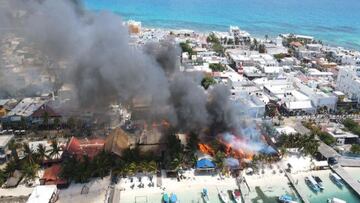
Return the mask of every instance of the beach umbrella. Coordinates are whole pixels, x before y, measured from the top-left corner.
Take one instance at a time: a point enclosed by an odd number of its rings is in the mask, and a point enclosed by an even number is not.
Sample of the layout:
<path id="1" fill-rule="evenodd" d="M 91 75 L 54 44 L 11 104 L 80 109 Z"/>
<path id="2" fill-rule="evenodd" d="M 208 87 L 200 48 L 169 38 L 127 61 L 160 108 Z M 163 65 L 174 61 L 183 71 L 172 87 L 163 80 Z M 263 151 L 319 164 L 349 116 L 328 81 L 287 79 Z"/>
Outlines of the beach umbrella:
<path id="1" fill-rule="evenodd" d="M 174 194 L 172 193 L 170 197 L 170 202 L 172 203 L 176 203 L 177 202 L 177 198 L 176 194 Z"/>
<path id="2" fill-rule="evenodd" d="M 166 192 L 163 196 L 163 199 L 164 203 L 168 203 L 169 202 L 169 198 L 167 193 Z"/>

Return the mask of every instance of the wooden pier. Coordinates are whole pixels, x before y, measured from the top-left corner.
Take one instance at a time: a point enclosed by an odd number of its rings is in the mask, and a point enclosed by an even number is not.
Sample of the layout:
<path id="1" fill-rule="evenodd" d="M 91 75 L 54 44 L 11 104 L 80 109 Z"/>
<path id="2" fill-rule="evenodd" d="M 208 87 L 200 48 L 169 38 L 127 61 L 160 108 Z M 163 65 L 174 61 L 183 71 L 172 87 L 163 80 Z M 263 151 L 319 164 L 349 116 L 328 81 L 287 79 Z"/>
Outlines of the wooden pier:
<path id="1" fill-rule="evenodd" d="M 330 166 L 332 170 L 340 176 L 360 197 L 360 183 L 359 183 L 353 178 L 338 164 L 336 165 Z"/>
<path id="2" fill-rule="evenodd" d="M 310 203 L 311 202 L 307 199 L 306 194 L 301 188 L 299 188 L 296 182 L 290 173 L 286 172 L 286 170 L 282 170 L 284 171 L 286 176 L 292 185 L 295 189 L 295 190 L 299 196 L 301 198 L 302 202 L 306 203 Z"/>
<path id="3" fill-rule="evenodd" d="M 250 196 L 250 189 L 247 183 L 245 178 L 241 177 L 237 179 L 237 183 L 239 188 L 241 192 L 244 203 L 251 203 L 251 200 L 249 194 Z"/>

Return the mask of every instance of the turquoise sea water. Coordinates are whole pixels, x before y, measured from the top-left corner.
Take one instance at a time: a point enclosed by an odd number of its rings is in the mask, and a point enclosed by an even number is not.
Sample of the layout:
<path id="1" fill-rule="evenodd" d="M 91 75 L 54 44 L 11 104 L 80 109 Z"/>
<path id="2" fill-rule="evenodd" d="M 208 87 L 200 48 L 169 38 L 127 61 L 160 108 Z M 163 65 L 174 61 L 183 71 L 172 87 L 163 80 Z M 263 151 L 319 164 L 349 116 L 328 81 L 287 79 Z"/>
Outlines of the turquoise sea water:
<path id="1" fill-rule="evenodd" d="M 344 200 L 349 203 L 359 203 L 360 201 L 360 197 L 346 184 L 345 183 L 342 187 L 338 187 L 329 177 L 330 170 L 326 170 L 328 171 L 314 171 L 310 174 L 307 175 L 312 175 L 319 176 L 323 182 L 323 186 L 326 188 L 322 191 L 317 193 L 310 189 L 308 185 L 305 182 L 304 177 L 298 177 L 298 187 L 302 188 L 305 193 L 307 196 L 308 200 L 312 203 L 323 203 L 327 202 L 328 199 L 331 198 L 335 197 Z"/>
<path id="2" fill-rule="evenodd" d="M 125 19 L 132 19 L 140 21 L 146 26 L 170 28 L 182 28 L 203 31 L 220 30 L 224 31 L 228 29 L 229 25 L 236 25 L 256 36 L 262 37 L 266 34 L 271 36 L 275 36 L 281 33 L 286 33 L 290 32 L 300 34 L 312 35 L 330 44 L 338 45 L 346 47 L 360 49 L 360 0 L 84 0 L 85 6 L 92 10 L 109 10 L 118 13 Z"/>

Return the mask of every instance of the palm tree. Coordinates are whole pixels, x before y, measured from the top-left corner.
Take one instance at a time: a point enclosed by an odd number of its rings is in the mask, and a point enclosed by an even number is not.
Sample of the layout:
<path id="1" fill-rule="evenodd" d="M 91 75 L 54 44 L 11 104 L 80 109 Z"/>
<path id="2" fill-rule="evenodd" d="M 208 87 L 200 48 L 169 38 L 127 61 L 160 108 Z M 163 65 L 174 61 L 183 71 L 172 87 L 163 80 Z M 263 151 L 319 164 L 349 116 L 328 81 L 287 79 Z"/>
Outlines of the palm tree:
<path id="1" fill-rule="evenodd" d="M 38 169 L 39 169 L 39 165 L 35 163 L 31 163 L 30 162 L 23 164 L 23 165 L 21 170 L 26 180 L 34 180 L 36 178 Z"/>
<path id="2" fill-rule="evenodd" d="M 225 153 L 220 151 L 219 151 L 215 154 L 214 161 L 218 169 L 222 170 L 224 164 L 222 163 L 224 163 Z"/>
<path id="3" fill-rule="evenodd" d="M 169 166 L 170 166 L 170 170 L 177 170 L 179 167 L 181 163 L 181 161 L 177 158 L 175 158 L 171 160 Z"/>
<path id="4" fill-rule="evenodd" d="M 45 153 L 47 153 L 46 148 L 43 144 L 39 144 L 37 150 L 37 156 L 39 160 L 40 163 L 43 163 L 46 157 L 47 158 L 48 158 L 47 154 Z"/>
<path id="5" fill-rule="evenodd" d="M 148 161 L 147 167 L 147 171 L 151 173 L 156 173 L 157 169 L 157 163 L 154 161 L 150 161 L 149 163 Z"/>
<path id="6" fill-rule="evenodd" d="M 65 159 L 63 163 L 61 165 L 61 172 L 60 177 L 65 179 L 68 180 L 74 180 L 76 175 L 76 171 L 78 163 L 78 161 L 77 159 L 73 157 L 68 157 L 70 158 Z"/>
<path id="7" fill-rule="evenodd" d="M 57 159 L 60 158 L 60 154 L 61 150 L 60 146 L 59 146 L 57 141 L 54 139 L 51 144 L 51 148 L 50 152 L 49 157 Z"/>
<path id="8" fill-rule="evenodd" d="M 9 143 L 8 146 L 9 150 L 11 150 L 11 154 L 14 159 L 14 160 L 18 161 L 19 159 L 17 151 L 18 145 L 13 138 Z"/>
<path id="9" fill-rule="evenodd" d="M 131 163 L 125 166 L 124 171 L 125 173 L 131 176 L 135 174 L 136 173 L 136 169 L 137 167 L 135 162 L 131 162 Z"/>
<path id="10" fill-rule="evenodd" d="M 136 169 L 137 167 L 137 171 L 146 172 L 147 170 L 147 163 L 144 161 L 140 161 L 142 162 L 138 163 Z"/>
<path id="11" fill-rule="evenodd" d="M 92 167 L 93 175 L 98 176 L 102 178 L 106 176 L 109 172 L 111 169 L 112 164 L 111 160 L 111 156 L 104 151 L 102 151 L 96 156 L 94 158 L 91 162 Z"/>
<path id="12" fill-rule="evenodd" d="M 5 170 L 4 168 L 5 172 L 5 173 L 9 174 L 11 176 L 13 172 L 17 169 L 18 169 L 18 161 L 14 160 L 10 160 L 6 165 Z"/>
<path id="13" fill-rule="evenodd" d="M 23 148 L 24 158 L 29 164 L 33 164 L 35 162 L 35 158 L 34 154 L 35 155 L 33 151 L 29 146 L 28 143 L 23 143 Z"/>
<path id="14" fill-rule="evenodd" d="M 94 171 L 91 169 L 93 169 L 91 165 L 89 157 L 86 155 L 85 154 L 82 158 L 82 161 L 76 160 L 78 159 L 72 159 L 76 162 L 72 163 L 62 169 L 70 170 L 72 171 L 71 175 L 69 179 L 73 179 L 75 182 L 80 183 L 85 183 L 89 181 L 89 180 L 92 176 Z M 62 177 L 64 177 L 68 176 L 63 170 L 62 175 Z M 69 168 L 69 166 L 73 166 L 75 168 Z"/>

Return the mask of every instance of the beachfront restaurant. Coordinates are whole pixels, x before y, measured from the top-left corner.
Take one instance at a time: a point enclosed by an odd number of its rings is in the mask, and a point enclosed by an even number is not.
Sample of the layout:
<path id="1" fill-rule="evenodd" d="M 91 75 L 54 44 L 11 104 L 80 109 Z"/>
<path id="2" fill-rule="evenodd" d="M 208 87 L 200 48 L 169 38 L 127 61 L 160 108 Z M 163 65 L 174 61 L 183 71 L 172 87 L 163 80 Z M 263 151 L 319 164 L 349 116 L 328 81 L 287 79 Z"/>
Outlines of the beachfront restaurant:
<path id="1" fill-rule="evenodd" d="M 214 162 L 211 159 L 207 158 L 201 158 L 203 159 L 199 159 L 196 163 L 196 173 L 207 173 L 212 172 L 214 171 L 216 166 Z"/>

